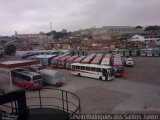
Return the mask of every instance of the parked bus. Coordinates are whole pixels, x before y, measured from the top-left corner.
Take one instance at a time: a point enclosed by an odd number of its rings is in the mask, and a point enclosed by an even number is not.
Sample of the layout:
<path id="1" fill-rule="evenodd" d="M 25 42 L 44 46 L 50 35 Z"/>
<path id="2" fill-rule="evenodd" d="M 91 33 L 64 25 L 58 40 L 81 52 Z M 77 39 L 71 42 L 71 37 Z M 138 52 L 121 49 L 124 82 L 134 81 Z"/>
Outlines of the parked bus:
<path id="1" fill-rule="evenodd" d="M 132 56 L 138 56 L 138 51 L 136 50 L 132 50 Z"/>
<path id="2" fill-rule="evenodd" d="M 73 59 L 73 63 L 80 63 L 84 58 L 85 60 L 86 56 L 81 56 L 79 57 L 74 60 Z"/>
<path id="3" fill-rule="evenodd" d="M 112 80 L 114 77 L 114 69 L 110 66 L 98 65 L 90 64 L 74 63 L 70 66 L 72 66 L 71 73 L 71 74 L 81 76 L 87 77 L 94 78 L 107 81 Z"/>
<path id="4" fill-rule="evenodd" d="M 158 49 L 153 49 L 153 56 L 157 57 L 160 56 L 160 50 Z"/>
<path id="5" fill-rule="evenodd" d="M 52 59 L 52 68 L 58 68 L 58 61 L 59 59 L 68 55 L 69 55 L 68 52 L 67 54 L 63 54 Z"/>
<path id="6" fill-rule="evenodd" d="M 24 59 L 29 59 L 37 55 L 54 55 L 58 56 L 61 52 L 60 51 L 46 50 L 37 50 L 35 51 L 30 51 L 24 54 L 23 54 L 21 58 Z"/>
<path id="7" fill-rule="evenodd" d="M 120 49 L 122 50 L 119 50 L 119 54 L 122 56 L 124 56 L 124 50 Z"/>
<path id="8" fill-rule="evenodd" d="M 118 54 L 119 54 L 119 53 L 118 49 L 114 50 L 112 52 L 113 55 Z"/>
<path id="9" fill-rule="evenodd" d="M 42 78 L 40 74 L 35 72 L 32 72 L 26 69 L 22 68 L 17 68 L 19 69 L 15 69 L 11 71 L 12 79 L 14 83 L 18 85 L 27 89 L 34 90 L 41 89 L 42 87 Z"/>
<path id="10" fill-rule="evenodd" d="M 153 55 L 153 50 L 151 49 L 147 49 L 146 51 L 146 55 L 150 57 Z"/>
<path id="11" fill-rule="evenodd" d="M 92 60 L 90 64 L 95 64 L 99 65 L 102 59 L 103 55 L 102 53 L 98 53 L 94 59 Z"/>
<path id="12" fill-rule="evenodd" d="M 106 54 L 103 58 L 101 62 L 101 66 L 102 65 L 110 66 L 111 64 L 111 55 L 110 54 Z"/>
<path id="13" fill-rule="evenodd" d="M 120 54 L 117 54 L 113 55 L 113 58 L 121 58 L 121 55 Z"/>
<path id="14" fill-rule="evenodd" d="M 120 77 L 122 77 L 124 73 L 123 63 L 121 57 L 114 57 L 113 60 L 113 67 L 115 70 L 115 76 Z"/>
<path id="15" fill-rule="evenodd" d="M 93 60 L 96 55 L 96 53 L 91 53 L 90 55 L 85 58 L 85 59 L 81 61 L 81 63 L 85 63 L 88 64 Z"/>
<path id="16" fill-rule="evenodd" d="M 31 58 L 34 59 L 39 60 L 43 67 L 44 66 L 50 66 L 52 63 L 52 59 L 58 56 L 57 54 L 53 55 L 37 55 Z"/>
<path id="17" fill-rule="evenodd" d="M 141 49 L 140 52 L 140 56 L 146 56 L 146 49 Z"/>
<path id="18" fill-rule="evenodd" d="M 130 51 L 128 50 L 124 50 L 124 56 L 129 57 L 130 55 Z"/>
<path id="19" fill-rule="evenodd" d="M 74 56 L 73 56 L 67 59 L 66 62 L 66 69 L 71 69 L 71 65 L 76 58 L 78 58 L 78 56 L 76 55 Z"/>
<path id="20" fill-rule="evenodd" d="M 66 66 L 66 60 L 70 58 L 71 56 L 72 55 L 68 55 L 66 56 L 65 56 L 59 59 L 58 62 L 58 68 L 65 68 Z"/>

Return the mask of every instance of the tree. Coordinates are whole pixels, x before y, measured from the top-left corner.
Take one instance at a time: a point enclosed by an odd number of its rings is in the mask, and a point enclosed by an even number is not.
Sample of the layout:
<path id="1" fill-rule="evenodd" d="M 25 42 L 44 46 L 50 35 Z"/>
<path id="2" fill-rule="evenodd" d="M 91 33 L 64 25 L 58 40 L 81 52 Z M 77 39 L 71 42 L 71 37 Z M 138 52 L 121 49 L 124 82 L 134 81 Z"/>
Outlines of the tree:
<path id="1" fill-rule="evenodd" d="M 159 32 L 160 30 L 160 26 L 154 25 L 156 26 L 147 26 L 145 29 L 145 31 L 150 31 L 153 32 L 151 31 L 155 32 Z"/>
<path id="2" fill-rule="evenodd" d="M 143 29 L 143 27 L 141 26 L 136 26 L 135 28 L 139 29 Z"/>
<path id="3" fill-rule="evenodd" d="M 6 55 L 11 55 L 15 54 L 16 50 L 16 46 L 12 44 L 10 44 L 6 46 L 5 51 L 4 51 Z"/>
<path id="4" fill-rule="evenodd" d="M 2 39 L 1 44 L 5 44 L 6 42 L 7 41 L 3 40 Z"/>
<path id="5" fill-rule="evenodd" d="M 61 33 L 62 32 L 63 33 L 67 33 L 67 29 L 62 29 Z"/>

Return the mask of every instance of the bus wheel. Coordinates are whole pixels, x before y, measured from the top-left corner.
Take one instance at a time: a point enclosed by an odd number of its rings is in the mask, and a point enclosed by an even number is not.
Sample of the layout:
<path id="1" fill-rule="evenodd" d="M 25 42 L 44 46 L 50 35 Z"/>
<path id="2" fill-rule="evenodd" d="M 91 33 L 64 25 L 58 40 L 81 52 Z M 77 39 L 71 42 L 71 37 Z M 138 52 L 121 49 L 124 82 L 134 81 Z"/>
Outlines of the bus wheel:
<path id="1" fill-rule="evenodd" d="M 81 77 L 81 75 L 82 74 L 78 73 L 78 76 Z"/>
<path id="2" fill-rule="evenodd" d="M 100 75 L 99 79 L 102 80 L 102 77 Z"/>

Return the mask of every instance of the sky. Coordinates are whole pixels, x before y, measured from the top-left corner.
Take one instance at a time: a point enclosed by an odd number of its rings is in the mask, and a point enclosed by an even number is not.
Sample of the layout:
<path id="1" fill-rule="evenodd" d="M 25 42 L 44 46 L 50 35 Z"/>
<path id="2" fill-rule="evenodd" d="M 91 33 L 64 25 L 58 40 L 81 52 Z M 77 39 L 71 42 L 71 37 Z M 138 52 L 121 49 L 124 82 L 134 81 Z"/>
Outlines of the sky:
<path id="1" fill-rule="evenodd" d="M 94 27 L 111 26 L 135 26 L 139 25 L 143 26 L 152 25 L 160 25 L 160 12 L 159 14 L 160 6 L 160 0 L 0 0 L 0 35 L 13 35 L 16 30 L 18 34 L 34 33 L 45 32 L 51 31 L 50 22 L 52 23 L 52 29 L 57 31 L 61 31 L 63 29 L 67 29 L 67 31 L 71 31 L 88 28 Z"/>

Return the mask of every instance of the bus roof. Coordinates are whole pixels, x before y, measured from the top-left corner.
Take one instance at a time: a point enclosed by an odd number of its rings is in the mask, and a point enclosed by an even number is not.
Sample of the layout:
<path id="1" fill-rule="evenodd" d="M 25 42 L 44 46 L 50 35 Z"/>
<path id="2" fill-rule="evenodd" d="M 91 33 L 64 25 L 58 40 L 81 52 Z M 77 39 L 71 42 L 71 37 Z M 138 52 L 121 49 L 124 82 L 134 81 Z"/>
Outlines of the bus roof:
<path id="1" fill-rule="evenodd" d="M 49 58 L 56 57 L 58 55 L 36 55 L 35 58 Z"/>
<path id="2" fill-rule="evenodd" d="M 111 54 L 107 54 L 103 57 L 106 58 L 111 58 L 113 56 Z"/>
<path id="3" fill-rule="evenodd" d="M 114 57 L 120 57 L 121 59 L 121 55 L 119 54 L 115 54 Z"/>
<path id="4" fill-rule="evenodd" d="M 62 60 L 66 60 L 72 56 L 70 55 L 68 55 L 66 56 L 62 57 L 58 60 L 64 61 Z"/>
<path id="5" fill-rule="evenodd" d="M 114 57 L 113 62 L 113 66 L 123 66 L 122 60 L 121 57 Z"/>
<path id="6" fill-rule="evenodd" d="M 51 60 L 59 60 L 59 59 L 68 55 L 69 55 L 68 52 L 67 54 L 63 54 L 56 57 Z"/>
<path id="7" fill-rule="evenodd" d="M 85 58 L 85 59 L 80 62 L 82 63 L 89 63 L 96 55 L 96 53 L 93 53 L 91 54 Z"/>
<path id="8" fill-rule="evenodd" d="M 109 68 L 113 68 L 110 66 L 101 65 L 91 64 L 86 64 L 78 63 L 74 63 L 70 65 L 84 66 L 91 67 L 104 68 L 108 69 Z"/>
<path id="9" fill-rule="evenodd" d="M 21 68 L 13 70 L 14 71 L 21 74 L 29 76 L 36 76 L 41 74 L 34 72 L 33 72 L 26 69 Z"/>
<path id="10" fill-rule="evenodd" d="M 77 58 L 72 62 L 80 62 L 85 58 L 87 57 L 85 56 L 81 56 Z"/>
<path id="11" fill-rule="evenodd" d="M 76 59 L 77 58 L 79 57 L 76 55 L 75 55 L 71 57 L 66 60 L 66 61 L 70 62 Z"/>
<path id="12" fill-rule="evenodd" d="M 105 56 L 102 60 L 101 65 L 110 65 L 110 58 L 106 58 Z"/>
<path id="13" fill-rule="evenodd" d="M 101 53 L 97 54 L 95 58 L 91 61 L 91 64 L 100 64 L 101 58 L 102 60 L 103 55 L 104 54 Z"/>

